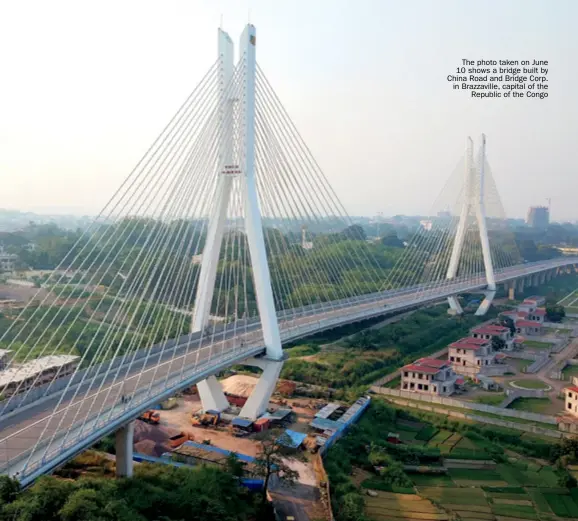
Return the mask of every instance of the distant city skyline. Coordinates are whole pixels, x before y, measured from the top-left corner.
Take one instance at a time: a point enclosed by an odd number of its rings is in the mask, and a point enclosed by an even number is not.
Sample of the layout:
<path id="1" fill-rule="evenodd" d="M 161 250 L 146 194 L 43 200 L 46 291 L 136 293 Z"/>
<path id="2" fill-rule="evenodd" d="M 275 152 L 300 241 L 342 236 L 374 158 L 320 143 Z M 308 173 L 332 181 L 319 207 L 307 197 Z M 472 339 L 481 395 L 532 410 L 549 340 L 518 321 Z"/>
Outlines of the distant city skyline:
<path id="1" fill-rule="evenodd" d="M 293 2 L 289 4 L 259 0 L 170 0 L 160 3 L 150 0 L 103 0 L 97 4 L 64 0 L 45 2 L 30 0 L 0 4 L 0 44 L 3 49 L 3 81 L 0 90 L 0 179 L 3 187 L 0 206 L 42 213 L 97 215 L 217 56 L 216 41 L 220 20 L 236 42 L 249 17 L 258 30 L 257 59 L 349 215 L 426 215 L 463 155 L 468 134 L 478 143 L 480 134 L 486 133 L 488 158 L 507 216 L 524 219 L 528 207 L 546 204 L 546 198 L 552 198 L 552 221 L 575 221 L 578 175 L 571 154 L 578 135 L 578 105 L 575 100 L 578 71 L 574 65 L 578 50 L 574 22 L 578 17 L 578 2 L 569 0 L 547 3 L 542 0 L 488 0 L 483 7 L 461 0 L 397 2 L 388 0 Z M 544 100 L 472 99 L 466 92 L 453 90 L 446 79 L 464 59 L 548 59 L 550 96 Z"/>

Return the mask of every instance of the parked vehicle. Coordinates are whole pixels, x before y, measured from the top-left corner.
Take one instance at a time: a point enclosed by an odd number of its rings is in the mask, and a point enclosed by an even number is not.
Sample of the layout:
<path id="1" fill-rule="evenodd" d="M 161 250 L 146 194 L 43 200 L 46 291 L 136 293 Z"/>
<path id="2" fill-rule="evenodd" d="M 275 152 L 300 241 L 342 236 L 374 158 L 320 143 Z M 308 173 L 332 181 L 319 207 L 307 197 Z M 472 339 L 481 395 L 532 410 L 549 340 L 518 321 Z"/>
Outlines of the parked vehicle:
<path id="1" fill-rule="evenodd" d="M 156 411 L 152 410 L 148 410 L 142 414 L 139 418 L 140 420 L 150 424 L 158 425 L 160 421 L 160 414 Z"/>

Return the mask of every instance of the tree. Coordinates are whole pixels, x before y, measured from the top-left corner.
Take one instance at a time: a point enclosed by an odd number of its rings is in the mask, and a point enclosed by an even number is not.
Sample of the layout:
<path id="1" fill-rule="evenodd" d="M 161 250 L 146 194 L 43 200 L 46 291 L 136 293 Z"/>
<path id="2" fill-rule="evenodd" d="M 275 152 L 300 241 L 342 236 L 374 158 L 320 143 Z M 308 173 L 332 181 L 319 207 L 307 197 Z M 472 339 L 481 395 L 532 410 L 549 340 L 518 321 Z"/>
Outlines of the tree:
<path id="1" fill-rule="evenodd" d="M 366 240 L 366 235 L 363 227 L 357 224 L 349 226 L 342 232 L 345 237 L 349 240 Z"/>
<path id="2" fill-rule="evenodd" d="M 507 327 L 509 328 L 512 336 L 516 334 L 516 329 L 515 324 L 512 318 L 506 316 L 502 318 L 501 323 L 502 326 Z"/>
<path id="3" fill-rule="evenodd" d="M 231 452 L 227 458 L 225 466 L 228 473 L 234 476 L 238 477 L 242 477 L 244 472 L 244 465 L 239 459 L 236 453 Z"/>
<path id="4" fill-rule="evenodd" d="M 385 233 L 381 239 L 382 246 L 392 247 L 403 248 L 404 244 L 402 240 L 399 239 L 397 233 L 393 230 Z"/>
<path id="5" fill-rule="evenodd" d="M 551 305 L 546 307 L 546 317 L 548 321 L 553 322 L 561 322 L 566 315 L 564 307 L 560 305 Z"/>
<path id="6" fill-rule="evenodd" d="M 20 489 L 20 486 L 17 480 L 13 479 L 3 474 L 0 478 L 0 506 L 5 503 L 8 503 L 14 500 L 16 496 Z"/>
<path id="7" fill-rule="evenodd" d="M 259 445 L 259 452 L 255 461 L 256 468 L 255 470 L 256 474 L 264 478 L 264 485 L 262 495 L 262 502 L 264 505 L 267 500 L 267 491 L 271 477 L 276 476 L 283 480 L 284 484 L 293 485 L 299 476 L 298 472 L 292 469 L 287 465 L 286 461 L 288 457 L 285 452 L 280 442 L 288 435 L 277 429 L 273 429 L 262 434 L 258 439 Z"/>
<path id="8" fill-rule="evenodd" d="M 497 336 L 493 336 L 492 339 L 492 347 L 494 351 L 499 351 L 503 350 L 506 346 L 506 342 L 504 340 Z"/>

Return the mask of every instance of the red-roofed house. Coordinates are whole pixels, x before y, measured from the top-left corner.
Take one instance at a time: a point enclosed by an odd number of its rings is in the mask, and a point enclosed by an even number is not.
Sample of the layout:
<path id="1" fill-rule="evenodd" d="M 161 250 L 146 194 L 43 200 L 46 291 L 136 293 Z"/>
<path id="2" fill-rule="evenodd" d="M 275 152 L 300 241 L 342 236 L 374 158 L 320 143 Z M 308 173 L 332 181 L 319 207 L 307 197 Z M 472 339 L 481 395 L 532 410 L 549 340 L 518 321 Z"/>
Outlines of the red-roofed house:
<path id="1" fill-rule="evenodd" d="M 496 354 L 492 347 L 491 341 L 483 338 L 465 337 L 453 343 L 448 346 L 448 358 L 455 372 L 466 376 L 475 377 L 478 373 L 482 372 L 483 368 L 496 364 L 495 358 Z"/>
<path id="2" fill-rule="evenodd" d="M 457 376 L 448 361 L 429 358 L 422 358 L 402 368 L 401 373 L 401 389 L 404 390 L 437 395 L 446 396 L 450 395 L 455 391 Z"/>
<path id="3" fill-rule="evenodd" d="M 545 321 L 546 316 L 546 312 L 545 308 L 537 308 L 528 313 L 528 320 L 537 322 L 542 323 Z"/>
<path id="4" fill-rule="evenodd" d="M 574 385 L 564 389 L 565 395 L 565 412 L 574 416 L 578 418 L 578 386 Z"/>
<path id="5" fill-rule="evenodd" d="M 532 296 L 523 300 L 523 301 L 518 307 L 518 309 L 527 308 L 528 311 L 532 311 L 539 306 L 545 305 L 546 301 L 545 297 L 541 296 Z"/>
<path id="6" fill-rule="evenodd" d="M 524 320 L 519 320 L 515 322 L 516 330 L 518 334 L 529 336 L 534 336 L 543 334 L 543 328 L 542 323 L 536 321 Z"/>
<path id="7" fill-rule="evenodd" d="M 513 341 L 513 336 L 510 329 L 501 325 L 489 324 L 490 325 L 485 325 L 474 328 L 471 331 L 473 338 L 482 338 L 487 340 L 491 340 L 494 336 L 498 337 L 503 340 L 506 344 L 506 348 L 509 349 L 512 347 Z"/>

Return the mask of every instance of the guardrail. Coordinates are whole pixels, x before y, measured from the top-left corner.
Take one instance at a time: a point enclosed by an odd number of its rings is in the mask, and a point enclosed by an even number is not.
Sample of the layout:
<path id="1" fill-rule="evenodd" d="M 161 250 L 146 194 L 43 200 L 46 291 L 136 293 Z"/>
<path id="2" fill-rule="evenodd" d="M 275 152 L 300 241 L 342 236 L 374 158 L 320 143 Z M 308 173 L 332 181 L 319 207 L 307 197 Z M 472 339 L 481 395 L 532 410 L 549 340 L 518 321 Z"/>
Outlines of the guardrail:
<path id="1" fill-rule="evenodd" d="M 33 480 L 37 475 L 48 471 L 126 422 L 131 421 L 147 408 L 180 390 L 225 368 L 264 351 L 266 347 L 261 344 L 207 360 L 184 375 L 182 371 L 149 388 L 146 393 L 135 393 L 129 409 L 116 405 L 105 415 L 81 426 L 75 424 L 62 433 L 40 443 L 7 460 L 0 470 L 15 469 L 16 464 L 28 458 L 22 469 L 24 480 Z M 458 293 L 475 291 L 484 288 L 486 284 L 485 278 L 477 277 L 425 284 L 399 290 L 390 290 L 330 303 L 316 304 L 295 310 L 280 312 L 278 316 L 287 325 L 281 332 L 282 341 L 287 342 L 328 329 L 377 316 L 393 311 L 415 307 L 452 296 Z M 561 266 L 578 263 L 578 259 L 558 259 L 552 262 L 527 264 L 520 268 L 510 268 L 496 272 L 496 282 L 502 282 Z M 194 333 L 143 350 L 130 363 L 157 355 L 151 355 L 151 350 L 156 349 L 165 354 L 170 343 L 169 353 L 195 341 L 200 334 Z M 315 321 L 313 311 L 322 310 L 326 313 L 365 305 L 369 306 L 361 310 Z M 253 332 L 258 331 L 259 318 L 245 321 L 245 327 L 236 329 Z M 223 337 L 223 342 L 232 329 L 224 325 L 215 328 Z M 314 319 L 304 325 L 289 325 L 292 321 L 310 316 Z M 32 461 L 35 452 L 46 447 L 44 454 L 38 461 Z M 49 451 L 50 446 L 54 445 L 57 439 L 62 441 L 56 449 Z M 400 301 L 388 302 L 404 296 L 415 296 Z M 101 365 L 94 376 L 104 372 Z M 7 443 L 8 436 L 0 444 Z M 110 363 L 105 367 L 110 371 Z"/>

